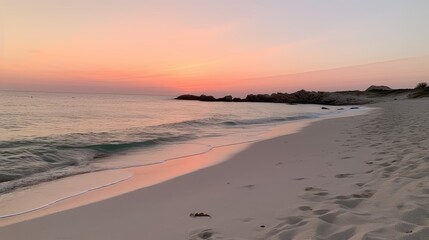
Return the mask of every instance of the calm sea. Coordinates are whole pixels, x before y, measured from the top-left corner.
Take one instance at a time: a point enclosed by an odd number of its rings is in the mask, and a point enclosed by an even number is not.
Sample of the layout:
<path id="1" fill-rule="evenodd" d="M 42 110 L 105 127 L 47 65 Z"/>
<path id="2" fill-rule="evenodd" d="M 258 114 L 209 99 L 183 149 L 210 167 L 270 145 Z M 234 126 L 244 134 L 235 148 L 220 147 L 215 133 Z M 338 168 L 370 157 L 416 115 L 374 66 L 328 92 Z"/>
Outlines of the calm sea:
<path id="1" fill-rule="evenodd" d="M 227 139 L 230 143 L 252 139 L 273 126 L 302 119 L 315 118 L 328 114 L 335 114 L 339 110 L 322 110 L 318 105 L 295 105 L 264 103 L 234 103 L 212 102 L 182 101 L 174 100 L 170 97 L 159 96 L 123 95 L 17 92 L 0 92 L 0 192 L 5 192 L 17 188 L 76 174 L 130 166 L 152 164 L 186 155 L 207 151 L 222 139 Z M 124 155 L 138 153 L 141 157 L 129 162 L 120 157 Z"/>

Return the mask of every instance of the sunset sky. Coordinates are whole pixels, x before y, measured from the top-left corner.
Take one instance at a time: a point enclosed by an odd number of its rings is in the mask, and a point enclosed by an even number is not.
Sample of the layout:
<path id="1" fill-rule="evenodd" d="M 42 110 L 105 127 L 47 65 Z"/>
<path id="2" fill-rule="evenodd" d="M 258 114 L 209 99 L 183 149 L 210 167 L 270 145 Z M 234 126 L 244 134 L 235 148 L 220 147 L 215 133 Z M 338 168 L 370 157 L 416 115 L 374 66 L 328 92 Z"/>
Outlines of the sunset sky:
<path id="1" fill-rule="evenodd" d="M 429 1 L 365 0 L 277 0 L 101 0 L 0 0 L 0 90 L 17 90 L 167 94 L 185 93 L 242 94 L 253 92 L 289 92 L 301 89 L 326 90 L 364 89 L 372 84 L 400 87 L 412 87 L 419 81 L 429 81 Z"/>

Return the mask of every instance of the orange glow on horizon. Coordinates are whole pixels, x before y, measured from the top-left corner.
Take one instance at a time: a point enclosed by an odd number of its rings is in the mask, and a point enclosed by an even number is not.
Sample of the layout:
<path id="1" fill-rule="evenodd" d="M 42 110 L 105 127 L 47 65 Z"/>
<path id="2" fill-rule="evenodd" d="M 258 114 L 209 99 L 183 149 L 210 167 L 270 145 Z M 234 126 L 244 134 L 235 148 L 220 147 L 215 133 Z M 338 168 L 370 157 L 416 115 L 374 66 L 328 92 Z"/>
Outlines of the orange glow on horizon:
<path id="1" fill-rule="evenodd" d="M 429 77 L 429 52 L 425 39 L 429 40 L 429 34 L 422 32 L 419 36 L 404 33 L 395 21 L 418 23 L 422 20 L 407 15 L 390 15 L 380 20 L 379 9 L 370 9 L 364 4 L 337 5 L 345 12 L 335 11 L 326 4 L 318 6 L 324 10 L 311 12 L 312 20 L 306 11 L 308 7 L 299 3 L 227 3 L 222 0 L 211 3 L 172 2 L 168 5 L 152 2 L 113 2 L 102 6 L 94 3 L 67 2 L 60 0 L 54 2 L 43 0 L 36 4 L 30 1 L 23 1 L 21 6 L 11 1 L 3 4 L 0 52 L 0 89 L 23 89 L 32 90 L 34 86 L 67 89 L 72 85 L 76 90 L 95 89 L 108 86 L 108 92 L 118 87 L 150 93 L 153 88 L 170 92 L 214 92 L 225 93 L 234 92 L 291 91 L 303 88 L 334 90 L 352 88 L 363 88 L 375 81 L 395 87 L 412 85 Z M 342 71 L 340 67 L 357 66 L 369 63 L 375 64 L 367 69 Z M 388 69 L 381 63 L 396 59 L 400 65 L 394 64 L 395 69 Z M 413 44 L 404 49 L 404 41 Z M 385 23 L 390 24 L 396 28 L 385 28 Z M 415 8 L 412 16 L 420 16 Z M 355 14 L 365 12 L 365 18 Z M 403 14 L 403 7 L 396 10 Z M 205 4 L 214 5 L 209 9 Z"/>

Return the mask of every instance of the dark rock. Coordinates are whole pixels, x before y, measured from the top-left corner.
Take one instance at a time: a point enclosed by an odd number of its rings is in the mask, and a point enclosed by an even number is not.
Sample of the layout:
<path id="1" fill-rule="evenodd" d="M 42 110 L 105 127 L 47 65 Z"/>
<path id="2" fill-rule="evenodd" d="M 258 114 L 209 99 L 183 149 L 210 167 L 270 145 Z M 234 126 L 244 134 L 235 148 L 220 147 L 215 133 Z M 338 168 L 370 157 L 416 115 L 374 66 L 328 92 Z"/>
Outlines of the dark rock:
<path id="1" fill-rule="evenodd" d="M 344 108 L 339 108 L 336 110 L 344 110 Z"/>
<path id="2" fill-rule="evenodd" d="M 190 213 L 190 217 L 207 217 L 211 218 L 212 217 L 208 214 L 201 212 L 197 213 Z"/>
<path id="3" fill-rule="evenodd" d="M 322 110 L 329 110 L 329 108 L 325 107 L 321 107 Z"/>
<path id="4" fill-rule="evenodd" d="M 332 105 L 338 106 L 353 105 L 361 105 L 376 102 L 380 99 L 386 98 L 386 100 L 393 100 L 394 98 L 398 99 L 406 97 L 411 98 L 416 98 L 429 97 L 429 87 L 424 87 L 417 89 L 391 89 L 386 86 L 371 86 L 365 91 L 360 91 L 356 90 L 350 91 L 326 92 L 301 90 L 293 93 L 286 93 L 278 92 L 270 94 L 248 94 L 245 99 L 235 98 L 232 96 L 227 96 L 217 99 L 212 96 L 200 95 L 202 96 L 188 95 L 182 95 L 176 98 L 182 100 L 216 101 L 235 102 L 269 102 L 276 103 L 299 104 L 309 104 Z"/>
<path id="5" fill-rule="evenodd" d="M 232 101 L 233 99 L 234 98 L 230 95 L 224 97 L 225 101 Z"/>
<path id="6" fill-rule="evenodd" d="M 175 98 L 175 99 L 180 100 L 191 100 L 208 101 L 216 101 L 216 100 L 213 96 L 209 96 L 205 95 L 204 94 L 199 96 L 187 94 L 183 95 L 181 95 Z"/>
<path id="7" fill-rule="evenodd" d="M 187 94 L 183 95 L 181 95 L 175 98 L 175 99 L 180 100 L 199 100 L 199 96 Z"/>
<path id="8" fill-rule="evenodd" d="M 273 100 L 273 102 L 280 103 L 291 103 L 289 94 L 285 93 L 274 93 L 270 96 Z"/>
<path id="9" fill-rule="evenodd" d="M 359 109 L 359 107 L 352 107 L 349 109 Z"/>
<path id="10" fill-rule="evenodd" d="M 199 98 L 200 101 L 216 101 L 216 99 L 212 96 L 208 96 L 203 94 L 203 96 L 202 94 Z"/>
<path id="11" fill-rule="evenodd" d="M 244 100 L 246 101 L 255 102 L 257 101 L 257 99 L 256 95 L 252 94 L 249 95 L 248 94 Z"/>
<path id="12" fill-rule="evenodd" d="M 253 95 L 255 94 L 250 94 L 249 96 L 248 94 L 244 100 L 250 102 L 274 102 L 274 100 L 270 95 L 266 94 L 261 94 Z"/>
<path id="13" fill-rule="evenodd" d="M 386 86 L 379 86 L 373 85 L 371 86 L 364 91 L 386 91 L 393 90 L 390 87 Z"/>
<path id="14" fill-rule="evenodd" d="M 229 96 L 226 96 L 222 98 L 218 98 L 217 101 L 222 101 L 229 102 L 233 101 L 233 97 L 231 95 L 227 95 Z"/>

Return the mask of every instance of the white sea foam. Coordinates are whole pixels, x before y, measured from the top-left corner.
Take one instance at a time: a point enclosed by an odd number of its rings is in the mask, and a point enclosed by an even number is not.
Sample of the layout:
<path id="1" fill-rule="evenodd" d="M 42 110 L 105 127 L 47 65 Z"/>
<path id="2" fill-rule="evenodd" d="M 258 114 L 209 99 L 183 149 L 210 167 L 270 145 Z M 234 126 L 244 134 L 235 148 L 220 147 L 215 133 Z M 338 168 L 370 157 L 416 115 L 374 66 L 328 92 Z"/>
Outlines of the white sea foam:
<path id="1" fill-rule="evenodd" d="M 104 95 L 85 95 L 9 92 L 0 96 L 0 101 L 8 103 L 0 106 L 0 143 L 0 192 L 7 192 L 18 188 L 73 175 L 115 168 L 122 168 L 160 163 L 185 156 L 209 151 L 218 138 L 229 139 L 233 142 L 239 142 L 243 139 L 257 139 L 260 133 L 273 126 L 303 119 L 308 119 L 345 112 L 333 107 L 329 110 L 323 110 L 317 105 L 293 105 L 266 103 L 217 103 L 175 101 L 167 97 Z M 135 152 L 139 153 L 139 159 L 132 159 Z M 187 146 L 185 152 L 181 146 Z M 113 159 L 122 159 L 115 163 Z M 173 147 L 174 151 L 167 151 Z M 342 107 L 349 111 L 348 107 Z"/>

